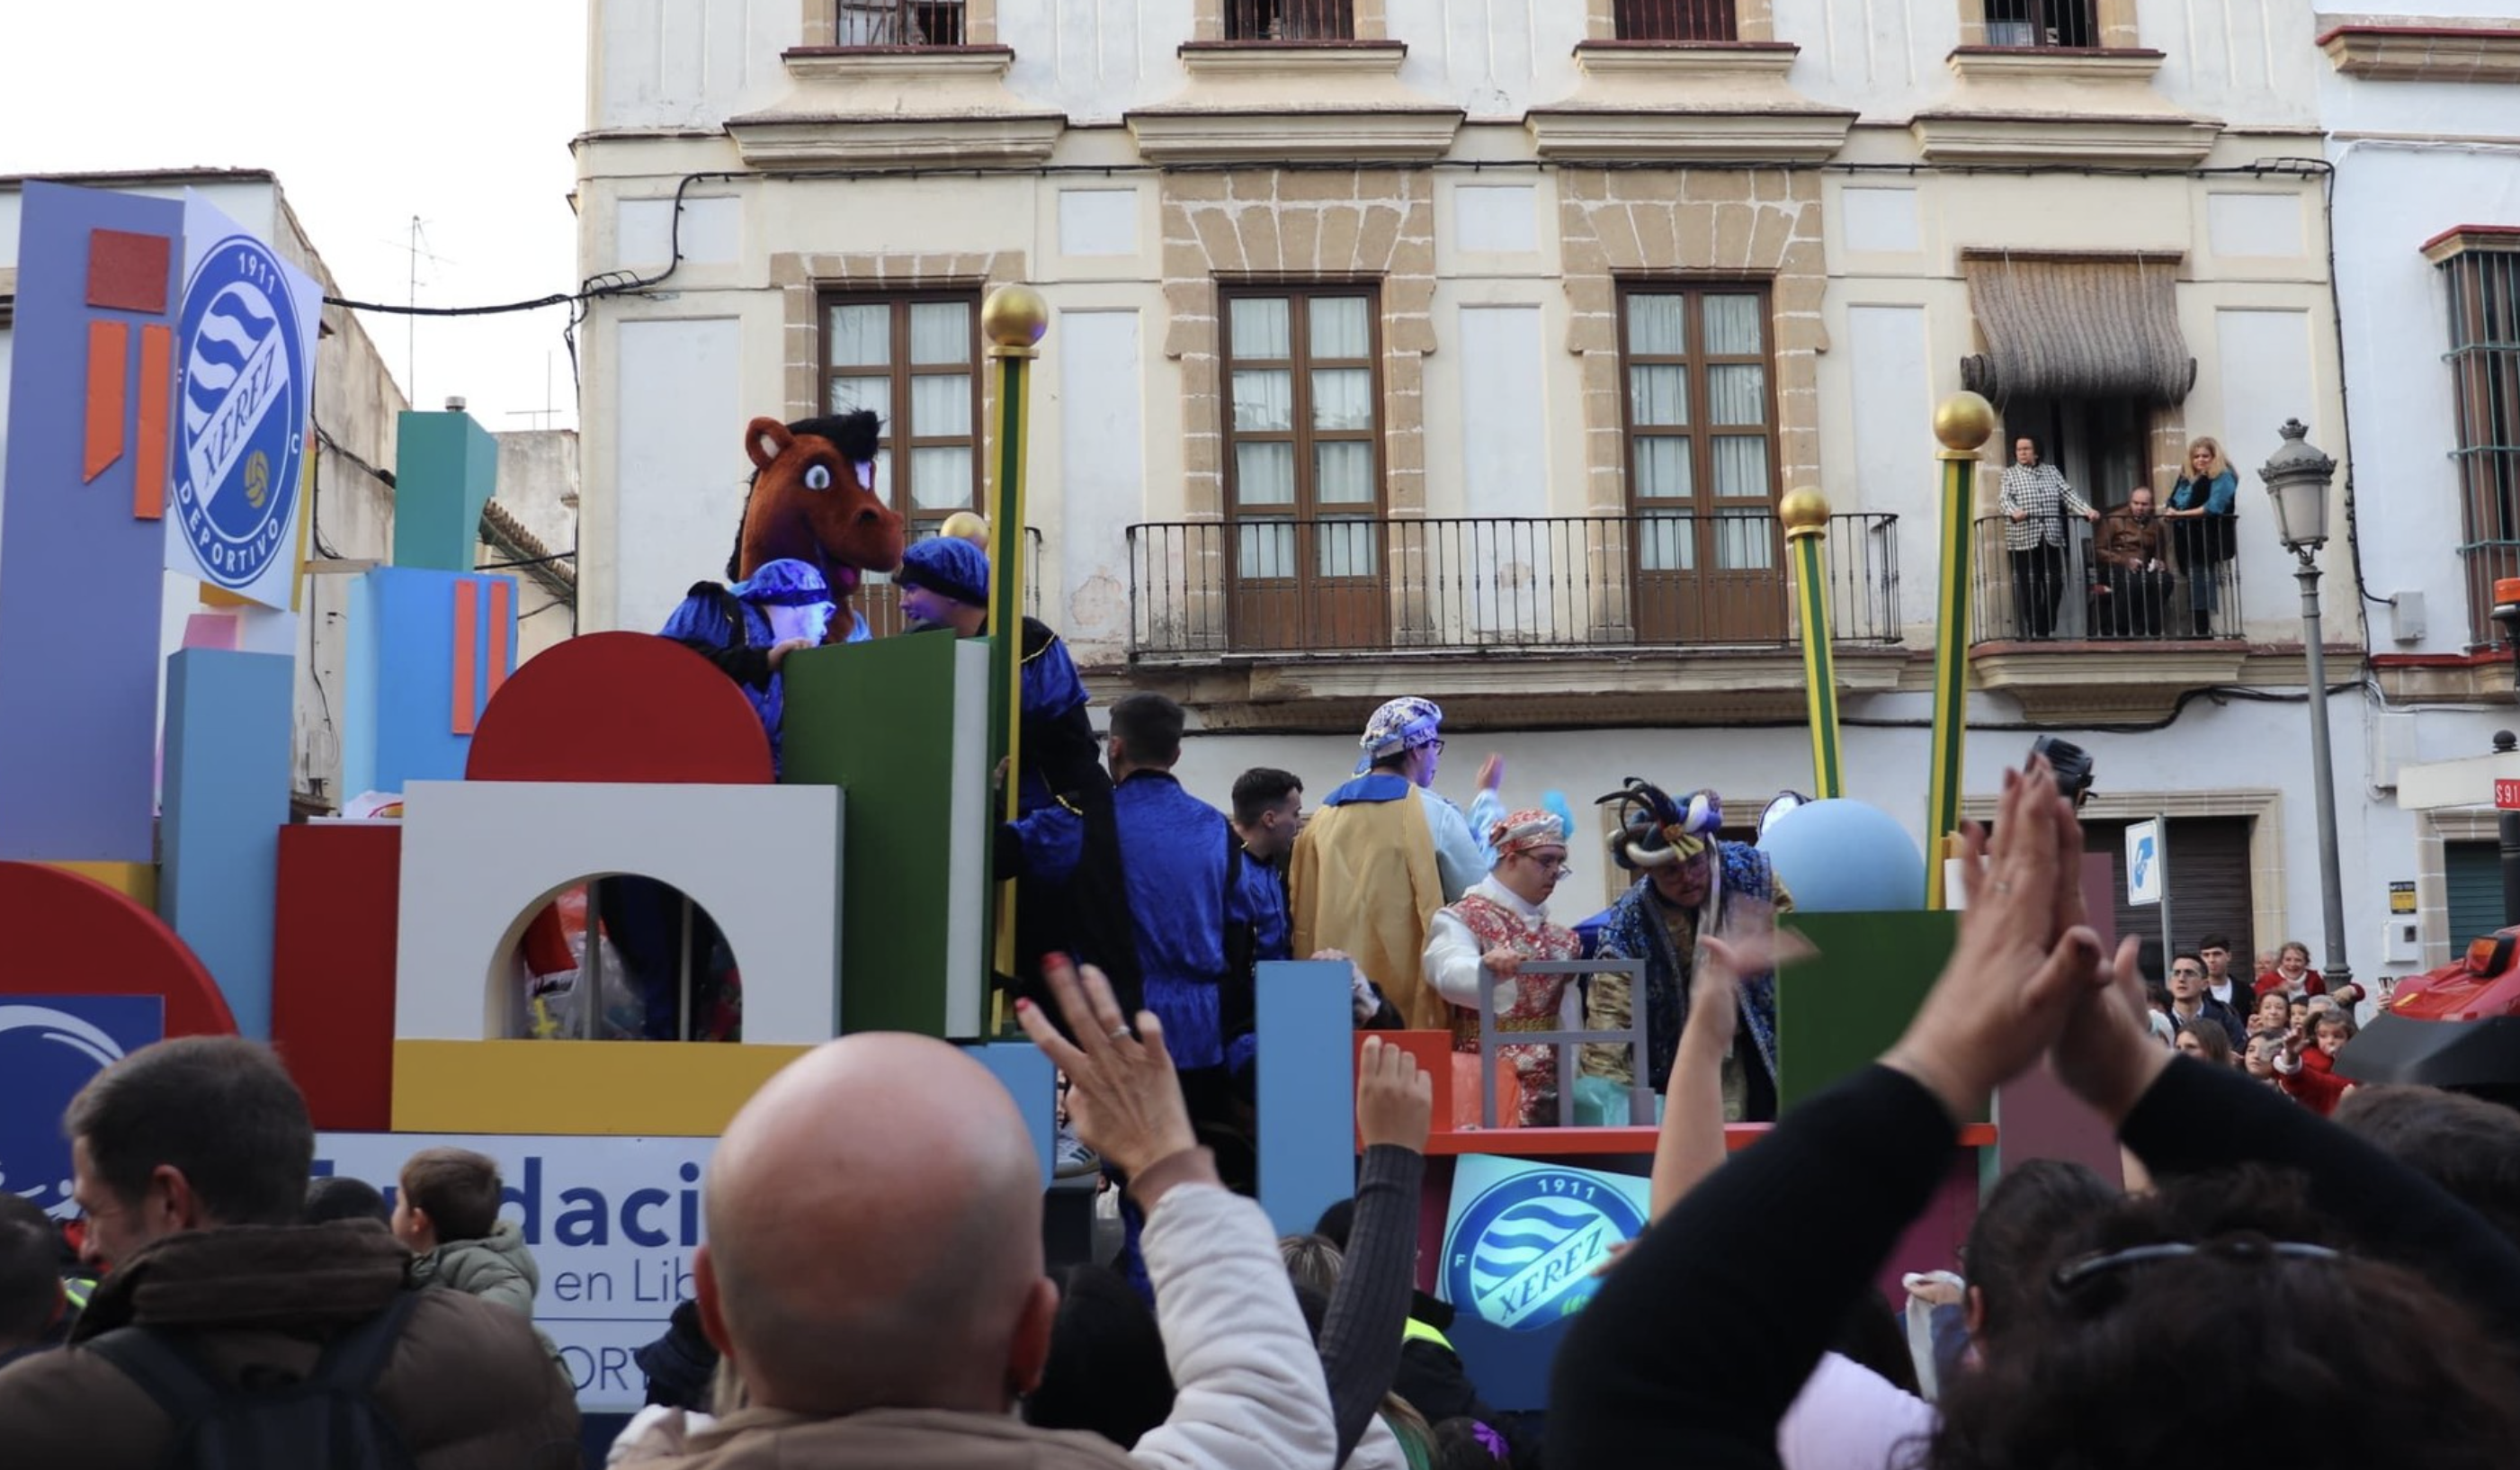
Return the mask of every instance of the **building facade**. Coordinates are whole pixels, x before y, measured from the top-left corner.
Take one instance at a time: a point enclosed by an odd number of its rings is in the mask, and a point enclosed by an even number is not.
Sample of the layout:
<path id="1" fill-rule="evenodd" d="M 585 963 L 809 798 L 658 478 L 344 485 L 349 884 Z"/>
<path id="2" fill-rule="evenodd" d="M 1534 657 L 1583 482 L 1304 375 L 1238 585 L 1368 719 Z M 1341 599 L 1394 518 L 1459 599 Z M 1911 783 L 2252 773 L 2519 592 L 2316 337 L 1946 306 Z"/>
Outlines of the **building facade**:
<path id="1" fill-rule="evenodd" d="M 1030 505 L 1041 604 L 1102 693 L 1157 688 L 1194 712 L 1185 778 L 1214 801 L 1244 766 L 1283 765 L 1324 793 L 1347 773 L 1364 712 L 1402 692 L 1442 702 L 1463 750 L 1505 754 L 1509 796 L 1589 798 L 1630 775 L 1723 792 L 1742 814 L 1812 778 L 1778 499 L 1805 486 L 1828 499 L 1831 614 L 1850 789 L 1922 831 L 1940 516 L 1932 406 L 1965 386 L 2002 405 L 1972 506 L 1972 791 L 2050 732 L 2095 755 L 2094 847 L 2134 817 L 2170 816 L 2175 938 L 2223 929 L 2247 952 L 2318 930 L 2298 592 L 2254 474 L 2288 418 L 2346 459 L 2352 247 L 2333 202 L 2354 167 L 2321 115 L 2355 88 L 2298 0 L 1110 0 L 595 3 L 578 197 L 582 274 L 634 288 L 589 302 L 583 328 L 583 626 L 655 627 L 689 582 L 719 572 L 743 494 L 743 423 L 866 405 L 886 420 L 880 489 L 922 529 L 982 500 L 993 415 L 976 307 L 990 286 L 1028 281 L 1054 308 L 1033 393 Z M 2171 492 L 2191 438 L 2216 436 L 2242 478 L 2236 525 L 2177 559 L 2148 618 L 2129 618 L 2079 519 L 2006 533 L 1997 477 L 2023 434 L 2099 510 Z M 2336 714 L 2347 849 L 2419 863 L 2413 822 L 2351 784 L 2370 743 L 2362 705 L 2343 699 Z M 2332 679 L 2362 679 L 2367 620 L 2342 538 L 2322 588 Z M 2349 860 L 2357 969 L 2378 971 L 2387 876 Z M 1613 892 L 1600 863 L 1568 892 Z M 1470 759 L 1438 783 L 1465 797 Z"/>

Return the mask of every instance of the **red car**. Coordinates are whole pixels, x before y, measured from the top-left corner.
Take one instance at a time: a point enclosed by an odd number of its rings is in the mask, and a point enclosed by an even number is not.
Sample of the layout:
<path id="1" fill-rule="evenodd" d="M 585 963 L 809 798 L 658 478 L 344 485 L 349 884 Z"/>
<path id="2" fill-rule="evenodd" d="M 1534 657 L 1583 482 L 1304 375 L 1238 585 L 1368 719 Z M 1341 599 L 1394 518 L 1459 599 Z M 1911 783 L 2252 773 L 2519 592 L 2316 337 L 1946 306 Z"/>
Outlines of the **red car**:
<path id="1" fill-rule="evenodd" d="M 2520 926 L 2475 940 L 2461 960 L 2398 985 L 2387 1007 L 2336 1056 L 2336 1073 L 2358 1082 L 2405 1082 L 2451 1088 L 2520 1105 Z"/>

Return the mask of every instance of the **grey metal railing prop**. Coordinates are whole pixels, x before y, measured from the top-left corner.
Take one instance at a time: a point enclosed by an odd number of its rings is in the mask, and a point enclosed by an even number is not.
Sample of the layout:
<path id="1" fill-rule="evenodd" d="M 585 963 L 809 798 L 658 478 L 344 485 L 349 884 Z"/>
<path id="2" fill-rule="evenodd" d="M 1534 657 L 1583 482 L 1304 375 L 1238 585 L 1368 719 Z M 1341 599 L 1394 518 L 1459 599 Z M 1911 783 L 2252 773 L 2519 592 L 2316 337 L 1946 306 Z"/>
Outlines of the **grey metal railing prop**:
<path id="1" fill-rule="evenodd" d="M 1571 1126 L 1575 1080 L 1581 1064 L 1575 1048 L 1585 1044 L 1626 1044 L 1631 1050 L 1634 1081 L 1629 1090 L 1630 1124 L 1648 1125 L 1655 1121 L 1646 1046 L 1646 1005 L 1644 963 L 1641 959 L 1598 959 L 1563 961 L 1526 961 L 1518 968 L 1518 975 L 1563 975 L 1577 978 L 1577 984 L 1566 987 L 1559 1001 L 1559 1028 L 1547 1031 L 1498 1031 L 1494 1005 L 1494 983 L 1481 970 L 1479 1031 L 1483 1128 L 1498 1128 L 1497 1064 L 1499 1045 L 1549 1044 L 1556 1048 L 1558 1126 Z M 1630 1025 L 1622 1030 L 1584 1030 L 1582 1019 L 1591 977 L 1607 974 L 1624 976 L 1630 987 Z"/>

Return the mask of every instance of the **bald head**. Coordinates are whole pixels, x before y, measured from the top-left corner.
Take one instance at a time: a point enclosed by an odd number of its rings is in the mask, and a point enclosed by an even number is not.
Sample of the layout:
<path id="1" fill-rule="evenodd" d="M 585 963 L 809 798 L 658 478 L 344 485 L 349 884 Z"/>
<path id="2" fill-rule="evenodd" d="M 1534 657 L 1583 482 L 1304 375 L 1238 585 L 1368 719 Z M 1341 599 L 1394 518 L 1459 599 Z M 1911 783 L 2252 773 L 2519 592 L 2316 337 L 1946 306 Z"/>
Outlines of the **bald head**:
<path id="1" fill-rule="evenodd" d="M 878 1406 L 1000 1411 L 1038 1375 L 1057 1295 L 1043 1274 L 1040 1170 L 1022 1119 L 1010 1095 L 989 1072 L 951 1044 L 902 1034 L 867 1034 L 826 1043 L 778 1074 L 738 1113 L 713 1155 L 704 1187 L 708 1233 L 698 1277 L 704 1324 L 742 1370 L 753 1402 L 804 1413 L 840 1414 Z"/>

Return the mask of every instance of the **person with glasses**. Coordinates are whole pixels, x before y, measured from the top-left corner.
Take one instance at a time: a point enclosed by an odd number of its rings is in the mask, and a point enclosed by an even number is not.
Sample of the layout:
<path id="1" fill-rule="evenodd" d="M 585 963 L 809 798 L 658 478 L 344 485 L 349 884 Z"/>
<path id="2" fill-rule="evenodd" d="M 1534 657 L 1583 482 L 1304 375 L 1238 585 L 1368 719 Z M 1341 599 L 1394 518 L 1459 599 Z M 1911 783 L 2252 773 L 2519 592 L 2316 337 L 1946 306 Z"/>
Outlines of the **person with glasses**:
<path id="1" fill-rule="evenodd" d="M 1567 975 L 1525 976 L 1518 972 L 1526 961 L 1567 961 L 1579 957 L 1583 943 L 1572 930 L 1549 921 L 1547 903 L 1558 883 L 1570 870 L 1565 822 L 1550 811 L 1534 808 L 1514 811 L 1490 827 L 1487 840 L 1497 855 L 1488 877 L 1433 917 L 1422 959 L 1424 985 L 1450 1005 L 1456 1059 L 1468 1058 L 1468 1079 L 1456 1078 L 1457 1096 L 1479 1097 L 1480 993 L 1488 987 L 1498 1032 L 1555 1030 Z M 1518 1126 L 1544 1126 L 1557 1124 L 1558 1080 L 1554 1045 L 1501 1045 L 1499 1054 L 1520 1087 Z"/>
<path id="2" fill-rule="evenodd" d="M 2230 1042 L 2229 1051 L 2235 1054 L 2246 1045 L 2246 1030 L 2239 1016 L 2209 993 L 2210 976 L 2204 959 L 2196 949 L 2181 949 L 2175 953 L 2169 974 L 2169 990 L 2172 1001 L 2170 1019 L 2176 1027 L 2183 1028 L 2199 1024 L 2212 1024 L 2222 1029 Z"/>
<path id="3" fill-rule="evenodd" d="M 1437 909 L 1460 898 L 1485 876 L 1491 861 L 1476 834 L 1505 813 L 1495 793 L 1502 780 L 1502 763 L 1492 756 L 1483 765 L 1469 815 L 1431 789 L 1445 746 L 1440 706 L 1419 697 L 1389 701 L 1375 711 L 1363 733 L 1356 778 L 1329 793 L 1296 839 L 1288 873 L 1293 953 L 1309 956 L 1328 948 L 1348 954 L 1412 1029 L 1450 1029 L 1449 1004 L 1424 986 L 1420 972 L 1428 926 Z"/>

